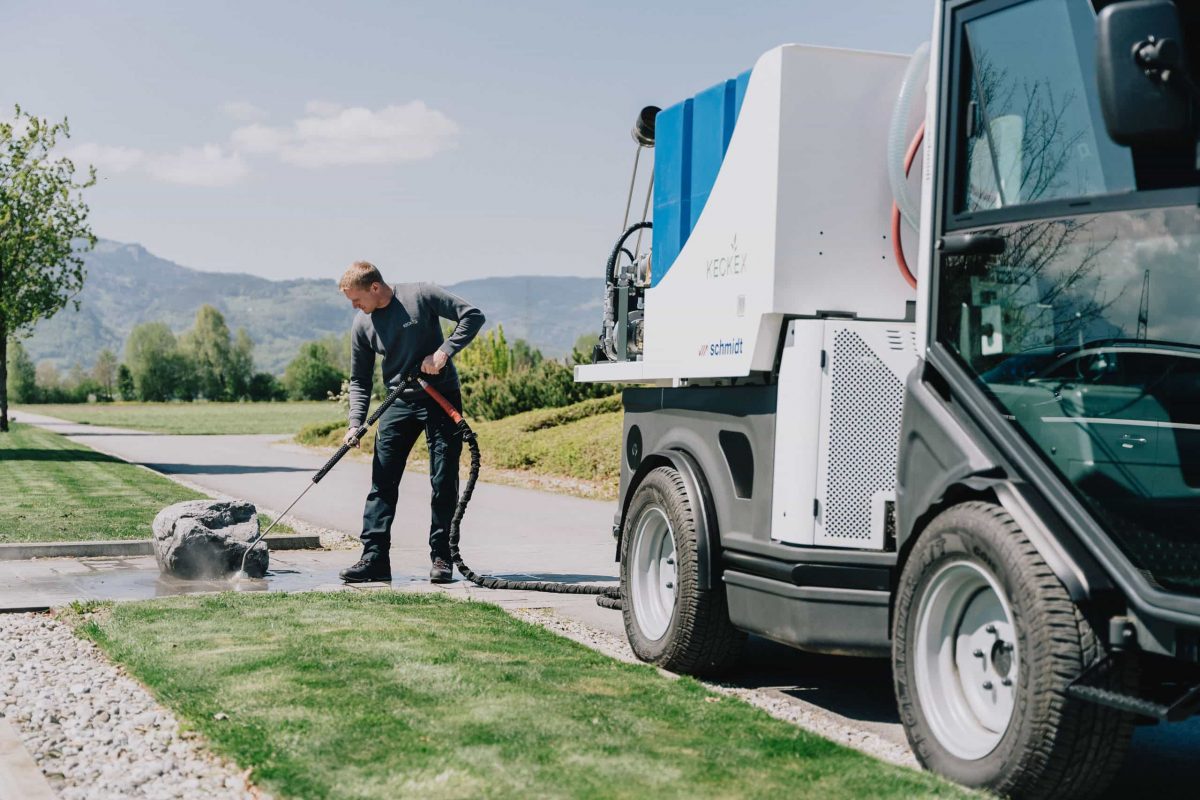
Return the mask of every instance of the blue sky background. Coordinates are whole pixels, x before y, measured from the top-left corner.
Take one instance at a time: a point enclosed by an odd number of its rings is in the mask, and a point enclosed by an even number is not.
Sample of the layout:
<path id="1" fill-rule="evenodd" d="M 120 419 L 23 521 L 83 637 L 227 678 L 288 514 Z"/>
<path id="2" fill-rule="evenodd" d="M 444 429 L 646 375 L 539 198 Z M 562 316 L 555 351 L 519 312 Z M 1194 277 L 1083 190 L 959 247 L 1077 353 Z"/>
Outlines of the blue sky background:
<path id="1" fill-rule="evenodd" d="M 444 283 L 499 274 L 598 275 L 619 228 L 634 148 L 628 129 L 644 104 L 666 106 L 751 66 L 761 53 L 785 41 L 907 53 L 929 38 L 934 0 L 801 0 L 633 2 L 281 2 L 5 1 L 5 46 L 0 52 L 0 103 L 71 121 L 73 156 L 99 165 L 102 180 L 89 194 L 94 232 L 103 237 L 140 243 L 159 255 L 198 269 L 246 272 L 272 278 L 335 277 L 352 259 L 372 259 L 391 280 L 433 280 Z"/>

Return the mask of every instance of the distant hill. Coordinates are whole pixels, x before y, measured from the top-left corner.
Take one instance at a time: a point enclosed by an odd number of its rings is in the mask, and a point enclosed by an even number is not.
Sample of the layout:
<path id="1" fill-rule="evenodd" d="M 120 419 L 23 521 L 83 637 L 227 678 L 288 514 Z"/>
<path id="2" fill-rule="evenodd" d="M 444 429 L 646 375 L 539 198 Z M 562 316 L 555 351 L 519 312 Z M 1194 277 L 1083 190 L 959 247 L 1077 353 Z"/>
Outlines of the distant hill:
<path id="1" fill-rule="evenodd" d="M 87 276 L 77 312 L 71 306 L 39 324 L 25 345 L 35 363 L 46 359 L 65 369 L 77 361 L 89 367 L 105 346 L 121 356 L 125 339 L 135 325 L 149 321 L 164 321 L 178 334 L 191 326 L 197 309 L 207 303 L 221 310 L 232 332 L 244 327 L 254 341 L 256 369 L 280 374 L 302 342 L 347 331 L 355 312 L 337 290 L 335 281 L 306 279 L 275 281 L 244 274 L 206 272 L 185 267 L 159 257 L 139 245 L 103 240 L 85 257 Z M 567 354 L 580 334 L 598 330 L 603 306 L 603 279 L 520 275 L 466 281 L 446 287 L 484 310 L 489 328 L 501 323 L 509 340 L 524 338 L 548 356 L 560 357 Z"/>

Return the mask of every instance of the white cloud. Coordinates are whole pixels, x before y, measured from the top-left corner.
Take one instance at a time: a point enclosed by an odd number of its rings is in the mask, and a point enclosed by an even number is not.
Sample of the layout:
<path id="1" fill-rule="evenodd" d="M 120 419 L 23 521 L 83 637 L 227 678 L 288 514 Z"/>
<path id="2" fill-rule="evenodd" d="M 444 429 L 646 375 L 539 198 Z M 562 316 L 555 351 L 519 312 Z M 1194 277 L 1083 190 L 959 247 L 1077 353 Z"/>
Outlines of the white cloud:
<path id="1" fill-rule="evenodd" d="M 428 107 L 421 101 L 385 107 L 376 111 L 360 107 L 344 108 L 328 102 L 314 101 L 306 105 L 307 116 L 300 118 L 289 128 L 252 125 L 237 129 L 231 136 L 235 146 L 248 152 L 271 153 L 286 163 L 304 167 L 395 164 L 428 158 L 453 146 L 459 129 L 457 124 L 443 113 Z"/>
<path id="2" fill-rule="evenodd" d="M 143 164 L 146 156 L 142 150 L 130 147 L 101 145 L 94 143 L 82 143 L 64 150 L 63 155 L 70 159 L 78 168 L 83 168 L 87 165 L 94 165 L 101 176 L 123 173 Z"/>
<path id="3" fill-rule="evenodd" d="M 234 152 L 228 153 L 217 145 L 207 144 L 201 147 L 185 147 L 173 154 L 152 156 L 146 166 L 149 174 L 157 179 L 176 184 L 205 187 L 227 186 L 237 182 L 248 173 L 248 169 L 240 154 Z"/>
<path id="4" fill-rule="evenodd" d="M 318 100 L 314 100 L 306 103 L 305 109 L 306 113 L 319 116 L 331 116 L 340 112 L 345 107 L 340 104 Z"/>
<path id="5" fill-rule="evenodd" d="M 222 105 L 220 109 L 225 115 L 239 122 L 249 122 L 261 120 L 267 118 L 267 113 L 262 109 L 252 103 L 245 101 L 231 101 Z"/>

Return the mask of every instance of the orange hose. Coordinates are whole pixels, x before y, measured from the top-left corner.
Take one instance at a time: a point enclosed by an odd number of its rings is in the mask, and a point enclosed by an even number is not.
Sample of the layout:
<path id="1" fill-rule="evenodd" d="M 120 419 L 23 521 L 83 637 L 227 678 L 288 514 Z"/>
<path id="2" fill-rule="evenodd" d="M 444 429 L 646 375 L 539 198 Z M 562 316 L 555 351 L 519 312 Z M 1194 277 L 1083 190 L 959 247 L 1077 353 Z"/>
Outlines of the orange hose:
<path id="1" fill-rule="evenodd" d="M 902 276 L 909 285 L 915 289 L 917 285 L 917 281 L 908 266 L 904 255 L 901 237 L 901 214 L 897 203 L 893 201 L 891 216 L 891 230 L 894 254 Z M 922 123 L 914 136 L 906 153 L 904 167 L 906 177 L 922 143 L 926 125 Z"/>
<path id="2" fill-rule="evenodd" d="M 423 379 L 419 378 L 416 380 L 421 387 L 444 411 L 452 420 L 456 424 L 462 423 L 463 419 L 459 411 L 452 406 L 444 397 L 444 396 Z"/>

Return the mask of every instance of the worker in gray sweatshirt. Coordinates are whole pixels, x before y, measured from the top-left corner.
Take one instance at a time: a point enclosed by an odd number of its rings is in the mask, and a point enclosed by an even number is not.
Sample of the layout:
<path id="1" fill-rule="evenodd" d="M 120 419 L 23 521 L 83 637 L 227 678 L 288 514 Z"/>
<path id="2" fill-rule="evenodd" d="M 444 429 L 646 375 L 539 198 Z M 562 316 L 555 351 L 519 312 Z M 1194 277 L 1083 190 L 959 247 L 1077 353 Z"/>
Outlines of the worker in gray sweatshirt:
<path id="1" fill-rule="evenodd" d="M 473 339 L 485 321 L 481 311 L 437 285 L 429 283 L 385 284 L 376 266 L 362 260 L 349 266 L 338 286 L 359 312 L 352 323 L 349 429 L 344 442 L 358 447 L 353 433 L 367 417 L 376 357 L 382 356 L 382 377 L 389 390 L 417 371 L 455 407 L 462 408 L 458 375 L 451 358 Z M 431 582 L 444 583 L 453 579 L 448 533 L 458 497 L 458 472 L 462 443 L 454 424 L 423 390 L 414 386 L 404 391 L 378 422 L 372 471 L 372 486 L 366 500 L 361 537 L 363 552 L 359 561 L 339 574 L 345 582 L 390 581 L 391 527 L 396 514 L 398 490 L 408 455 L 421 432 L 426 434 L 432 492 L 430 536 Z M 448 339 L 443 340 L 441 318 L 458 323 Z"/>

